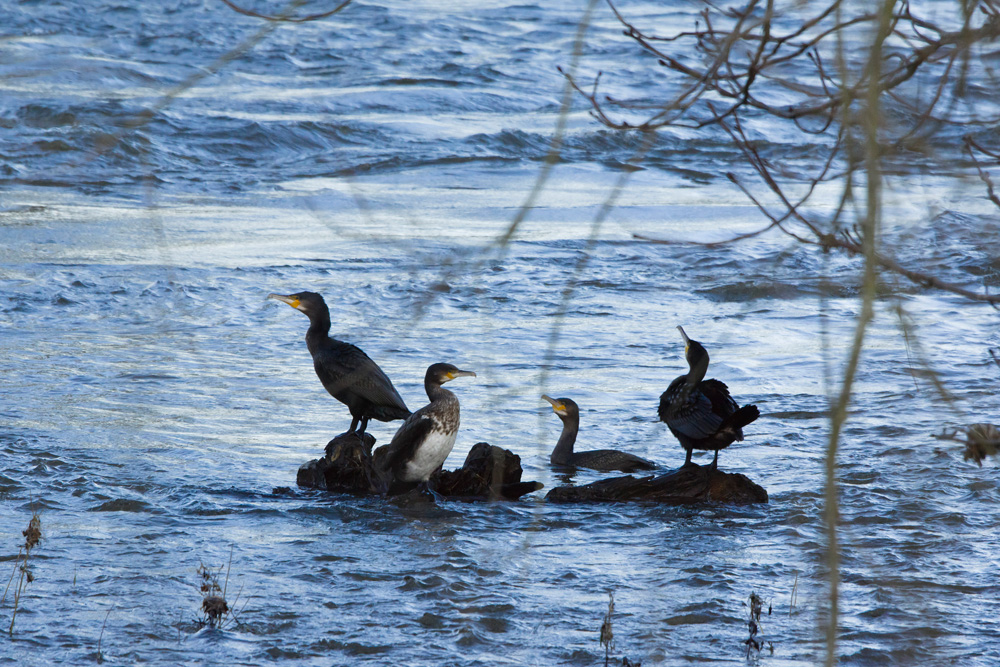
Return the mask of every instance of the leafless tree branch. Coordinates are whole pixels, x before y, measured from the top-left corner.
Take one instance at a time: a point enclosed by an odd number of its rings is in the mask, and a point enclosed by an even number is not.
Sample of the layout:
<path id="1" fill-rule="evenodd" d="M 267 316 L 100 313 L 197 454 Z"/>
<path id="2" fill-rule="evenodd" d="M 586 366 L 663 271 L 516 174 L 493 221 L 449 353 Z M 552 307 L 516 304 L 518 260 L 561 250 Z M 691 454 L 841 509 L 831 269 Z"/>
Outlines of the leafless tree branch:
<path id="1" fill-rule="evenodd" d="M 233 10 L 244 15 L 269 21 L 280 22 L 301 23 L 320 20 L 327 18 L 339 12 L 344 9 L 350 4 L 352 0 L 345 0 L 333 9 L 329 11 L 300 17 L 282 14 L 276 15 L 265 15 L 239 6 L 229 0 L 220 0 Z"/>

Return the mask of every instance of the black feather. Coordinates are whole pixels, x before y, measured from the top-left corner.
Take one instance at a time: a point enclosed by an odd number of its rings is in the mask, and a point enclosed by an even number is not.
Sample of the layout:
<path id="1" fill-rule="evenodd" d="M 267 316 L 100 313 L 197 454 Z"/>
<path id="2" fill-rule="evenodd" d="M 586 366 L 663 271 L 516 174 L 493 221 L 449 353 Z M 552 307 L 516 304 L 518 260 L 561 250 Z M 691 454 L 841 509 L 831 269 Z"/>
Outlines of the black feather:
<path id="1" fill-rule="evenodd" d="M 718 451 L 727 447 L 735 441 L 743 441 L 742 428 L 757 419 L 760 413 L 755 405 L 739 406 L 730 394 L 727 385 L 716 379 L 703 379 L 707 371 L 709 360 L 708 353 L 699 342 L 686 339 L 688 344 L 686 357 L 689 364 L 689 372 L 674 379 L 660 398 L 658 413 L 660 420 L 665 422 L 687 453 L 685 465 L 691 463 L 691 453 L 693 449 L 716 451 L 713 467 L 717 461 Z"/>

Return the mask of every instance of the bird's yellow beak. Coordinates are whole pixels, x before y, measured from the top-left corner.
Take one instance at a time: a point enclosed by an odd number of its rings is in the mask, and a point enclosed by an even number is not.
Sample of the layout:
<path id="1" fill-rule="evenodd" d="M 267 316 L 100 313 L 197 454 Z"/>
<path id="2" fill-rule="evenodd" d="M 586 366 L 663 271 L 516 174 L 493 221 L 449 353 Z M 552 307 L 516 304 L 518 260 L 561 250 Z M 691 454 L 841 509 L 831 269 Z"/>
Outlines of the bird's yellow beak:
<path id="1" fill-rule="evenodd" d="M 452 380 L 459 377 L 477 377 L 475 372 L 462 370 L 458 370 L 456 371 L 448 371 L 447 376 L 448 380 Z"/>
<path id="2" fill-rule="evenodd" d="M 685 354 L 687 354 L 689 347 L 690 343 L 690 339 L 684 331 L 682 327 L 678 326 L 677 328 L 683 338 L 685 342 Z"/>
<path id="3" fill-rule="evenodd" d="M 565 404 L 561 402 L 546 395 L 542 395 L 541 398 L 551 404 L 554 412 L 557 414 L 563 415 L 566 414 L 566 409 Z"/>
<path id="4" fill-rule="evenodd" d="M 300 303 L 299 299 L 289 295 L 283 295 L 272 293 L 266 298 L 271 299 L 275 299 L 283 302 L 287 304 L 296 309 L 299 309 Z"/>

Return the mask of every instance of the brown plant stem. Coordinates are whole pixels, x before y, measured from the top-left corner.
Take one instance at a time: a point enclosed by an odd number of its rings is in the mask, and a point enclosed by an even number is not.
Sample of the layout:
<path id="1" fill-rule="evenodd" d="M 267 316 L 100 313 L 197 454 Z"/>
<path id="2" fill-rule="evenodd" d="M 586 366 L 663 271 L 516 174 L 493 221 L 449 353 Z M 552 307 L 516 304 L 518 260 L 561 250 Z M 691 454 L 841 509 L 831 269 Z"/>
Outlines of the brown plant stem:
<path id="1" fill-rule="evenodd" d="M 825 465 L 825 518 L 828 538 L 827 549 L 827 563 L 829 574 L 829 617 L 827 621 L 825 666 L 834 667 L 837 657 L 839 610 L 840 559 L 838 530 L 839 514 L 837 479 L 837 458 L 841 432 L 847 417 L 847 412 L 868 326 L 873 318 L 879 266 L 877 245 L 881 214 L 881 174 L 879 132 L 881 114 L 880 103 L 881 87 L 877 84 L 880 80 L 883 44 L 891 30 L 892 10 L 896 0 L 883 0 L 878 30 L 873 40 L 866 73 L 869 84 L 862 121 L 865 142 L 866 194 L 866 214 L 863 221 L 861 243 L 865 262 L 861 296 L 861 308 L 856 324 L 853 342 L 844 374 L 841 390 L 831 414 L 831 426 Z"/>

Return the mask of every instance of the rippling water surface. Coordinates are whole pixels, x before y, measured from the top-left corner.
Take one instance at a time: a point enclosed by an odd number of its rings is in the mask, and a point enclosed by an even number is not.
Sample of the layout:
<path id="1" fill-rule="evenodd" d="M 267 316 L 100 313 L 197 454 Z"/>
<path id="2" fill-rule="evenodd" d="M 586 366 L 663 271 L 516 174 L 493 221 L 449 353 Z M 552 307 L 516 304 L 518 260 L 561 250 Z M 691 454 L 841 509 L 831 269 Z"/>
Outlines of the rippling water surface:
<path id="1" fill-rule="evenodd" d="M 111 664 L 596 665 L 604 659 L 597 631 L 614 590 L 616 654 L 647 665 L 745 664 L 746 598 L 755 590 L 774 608 L 763 627 L 763 665 L 809 665 L 818 662 L 826 603 L 822 493 L 828 375 L 840 367 L 858 308 L 856 260 L 801 249 L 776 236 L 711 249 L 638 242 L 635 233 L 677 238 L 719 238 L 763 223 L 722 174 L 749 169 L 721 136 L 664 132 L 603 225 L 591 223 L 641 140 L 601 129 L 575 102 L 561 161 L 528 220 L 502 251 L 494 246 L 533 186 L 552 136 L 575 34 L 586 3 L 359 2 L 326 21 L 274 27 L 205 0 L 155 3 L 0 3 L 5 18 L 0 51 L 0 182 L 0 557 L 10 568 L 33 508 L 41 513 L 43 541 L 32 553 L 34 576 L 0 656 L 4 664 L 88 664 L 102 655 Z M 946 425 L 995 420 L 998 370 L 985 352 L 999 341 L 994 310 L 900 283 L 899 298 L 880 301 L 842 444 L 842 663 L 854 665 L 996 665 L 1000 660 L 996 467 L 964 464 L 959 447 L 931 438 Z M 546 464 L 560 424 L 538 395 L 572 396 L 582 407 L 582 447 L 622 447 L 672 469 L 684 453 L 654 416 L 658 395 L 684 368 L 678 323 L 711 350 L 714 374 L 765 414 L 720 461 L 767 487 L 771 503 L 754 508 L 548 505 L 539 493 L 515 503 L 409 506 L 294 489 L 295 470 L 349 424 L 347 410 L 321 390 L 303 343 L 307 319 L 265 295 L 303 289 L 322 291 L 332 308 L 334 334 L 362 346 L 388 372 L 411 408 L 424 403 L 421 381 L 427 364 L 447 360 L 479 374 L 455 387 L 463 406 L 463 428 L 448 467 L 457 467 L 478 440 L 510 448 L 521 456 L 526 476 L 550 487 L 566 482 Z M 997 285 L 998 224 L 978 192 L 955 192 L 925 174 L 888 193 L 887 223 L 902 258 L 976 290 Z M 597 6 L 580 71 L 607 70 L 608 92 L 640 91 L 657 85 L 650 59 L 637 54 L 605 7 Z M 199 628 L 199 564 L 224 567 L 233 558 L 227 592 L 242 621 L 222 631 Z M 632 11 L 672 26 L 692 22 L 700 5 L 633 3 Z M 794 158 L 812 150 L 773 127 L 768 150 Z M 956 399 L 949 406 L 918 376 L 923 355 Z M 899 334 L 898 304 L 915 325 L 916 343 Z M 249 49 L 211 75 L 217 61 L 243 43 Z M 396 425 L 373 422 L 372 433 L 387 443 Z M 172 87 L 210 73 L 168 101 Z M 563 318 L 566 286 L 575 291 Z"/>

